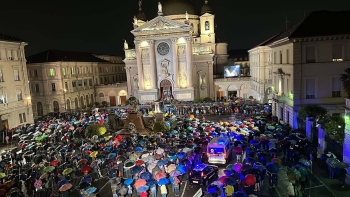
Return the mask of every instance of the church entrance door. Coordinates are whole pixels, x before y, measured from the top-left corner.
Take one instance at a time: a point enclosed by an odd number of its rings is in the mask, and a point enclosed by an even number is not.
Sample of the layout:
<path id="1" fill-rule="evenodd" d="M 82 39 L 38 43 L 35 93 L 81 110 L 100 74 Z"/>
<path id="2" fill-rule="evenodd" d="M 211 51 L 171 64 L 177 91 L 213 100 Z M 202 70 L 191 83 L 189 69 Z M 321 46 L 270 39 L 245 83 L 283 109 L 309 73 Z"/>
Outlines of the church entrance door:
<path id="1" fill-rule="evenodd" d="M 160 86 L 160 97 L 161 101 L 167 102 L 168 101 L 169 103 L 172 98 L 173 100 L 172 89 L 172 84 L 169 80 L 165 79 L 161 81 Z"/>

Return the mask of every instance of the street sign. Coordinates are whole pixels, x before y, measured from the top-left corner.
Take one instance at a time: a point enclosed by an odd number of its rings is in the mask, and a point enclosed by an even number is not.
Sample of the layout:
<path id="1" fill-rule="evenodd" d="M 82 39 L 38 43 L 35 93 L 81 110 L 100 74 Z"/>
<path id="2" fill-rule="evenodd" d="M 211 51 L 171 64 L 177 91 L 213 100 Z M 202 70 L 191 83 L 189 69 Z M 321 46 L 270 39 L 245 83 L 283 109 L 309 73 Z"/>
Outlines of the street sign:
<path id="1" fill-rule="evenodd" d="M 202 197 L 203 193 L 201 187 L 194 195 L 193 197 Z"/>

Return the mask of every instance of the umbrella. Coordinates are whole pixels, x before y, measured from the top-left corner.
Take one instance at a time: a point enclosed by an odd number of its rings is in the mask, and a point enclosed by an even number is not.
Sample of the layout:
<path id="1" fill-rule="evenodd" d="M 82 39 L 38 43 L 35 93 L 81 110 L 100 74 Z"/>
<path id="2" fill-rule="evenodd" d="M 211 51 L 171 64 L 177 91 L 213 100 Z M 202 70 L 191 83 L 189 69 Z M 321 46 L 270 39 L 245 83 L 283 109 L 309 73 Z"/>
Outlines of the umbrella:
<path id="1" fill-rule="evenodd" d="M 242 164 L 240 163 L 235 163 L 234 166 L 234 171 L 239 172 L 243 171 L 242 170 Z"/>
<path id="2" fill-rule="evenodd" d="M 117 156 L 116 153 L 109 153 L 107 157 L 110 159 L 112 159 L 116 157 Z"/>
<path id="3" fill-rule="evenodd" d="M 67 175 L 71 173 L 73 170 L 72 168 L 69 168 L 65 169 L 62 173 L 63 175 Z"/>
<path id="4" fill-rule="evenodd" d="M 229 164 L 228 166 L 227 164 L 226 170 L 228 170 L 233 171 L 234 169 L 234 165 L 233 164 Z"/>
<path id="5" fill-rule="evenodd" d="M 97 188 L 95 187 L 90 187 L 85 190 L 85 194 L 88 195 L 95 193 L 97 190 Z"/>
<path id="6" fill-rule="evenodd" d="M 154 177 L 154 179 L 159 181 L 160 179 L 165 178 L 166 178 L 166 174 L 163 172 L 161 171 L 157 173 Z"/>
<path id="7" fill-rule="evenodd" d="M 155 164 L 157 163 L 152 163 L 147 166 L 147 170 L 151 172 L 157 165 Z"/>
<path id="8" fill-rule="evenodd" d="M 137 179 L 134 185 L 136 189 L 137 189 L 142 186 L 146 185 L 146 180 L 142 179 L 138 179 L 138 181 Z"/>
<path id="9" fill-rule="evenodd" d="M 4 173 L 0 173 L 0 177 L 1 179 L 6 177 L 6 174 Z"/>
<path id="10" fill-rule="evenodd" d="M 81 182 L 85 182 L 90 183 L 92 182 L 92 177 L 89 175 L 85 176 L 81 179 Z"/>
<path id="11" fill-rule="evenodd" d="M 300 159 L 299 162 L 301 164 L 304 166 L 305 166 L 309 167 L 311 164 L 308 160 L 304 159 Z"/>
<path id="12" fill-rule="evenodd" d="M 130 178 L 124 181 L 125 186 L 126 185 L 131 185 L 134 181 L 135 180 Z"/>
<path id="13" fill-rule="evenodd" d="M 288 178 L 291 180 L 299 180 L 301 177 L 301 173 L 295 168 L 288 168 L 287 173 Z"/>
<path id="14" fill-rule="evenodd" d="M 63 192 L 68 190 L 72 188 L 73 185 L 70 183 L 69 183 L 62 185 L 59 189 L 59 191 Z"/>
<path id="15" fill-rule="evenodd" d="M 89 166 L 85 166 L 80 170 L 84 173 L 87 173 L 91 171 L 92 168 Z"/>
<path id="16" fill-rule="evenodd" d="M 234 174 L 234 172 L 230 170 L 224 170 L 224 174 L 227 176 L 230 176 Z"/>
<path id="17" fill-rule="evenodd" d="M 135 166 L 135 165 L 134 161 L 130 160 L 126 160 L 124 164 L 124 167 L 127 168 L 131 168 Z"/>
<path id="18" fill-rule="evenodd" d="M 243 164 L 241 167 L 242 172 L 243 171 L 247 171 L 253 168 L 252 167 L 250 164 Z"/>
<path id="19" fill-rule="evenodd" d="M 339 162 L 335 164 L 335 167 L 341 169 L 345 169 L 349 167 L 349 164 L 344 162 Z"/>
<path id="20" fill-rule="evenodd" d="M 307 178 L 310 174 L 308 170 L 304 167 L 299 165 L 296 165 L 295 168 L 300 172 L 301 176 L 306 176 Z"/>
<path id="21" fill-rule="evenodd" d="M 77 165 L 83 165 L 81 164 L 85 165 L 88 161 L 87 159 L 80 159 L 77 163 Z"/>
<path id="22" fill-rule="evenodd" d="M 255 184 L 256 182 L 256 177 L 254 175 L 250 174 L 246 175 L 244 179 L 244 183 L 248 185 L 249 186 L 251 186 Z"/>
<path id="23" fill-rule="evenodd" d="M 144 172 L 140 174 L 140 178 L 142 179 L 149 180 L 152 178 L 152 174 L 149 172 Z"/>
<path id="24" fill-rule="evenodd" d="M 164 156 L 161 154 L 156 154 L 154 157 L 154 159 L 160 159 Z"/>
<path id="25" fill-rule="evenodd" d="M 177 158 L 182 159 L 186 158 L 186 153 L 184 152 L 178 152 L 177 154 Z"/>
<path id="26" fill-rule="evenodd" d="M 129 156 L 129 160 L 133 161 L 137 161 L 139 158 L 140 157 L 136 154 L 134 153 Z"/>
<path id="27" fill-rule="evenodd" d="M 56 166 L 61 162 L 59 160 L 55 160 L 53 161 L 52 161 L 48 164 L 51 166 Z"/>
<path id="28" fill-rule="evenodd" d="M 159 147 L 156 151 L 156 154 L 163 154 L 164 153 L 164 149 L 160 148 Z"/>
<path id="29" fill-rule="evenodd" d="M 48 166 L 44 168 L 43 167 L 42 174 L 49 172 L 51 172 L 56 168 L 54 166 Z"/>
<path id="30" fill-rule="evenodd" d="M 131 174 L 134 175 L 142 171 L 143 169 L 143 167 L 141 166 L 133 166 L 135 167 L 131 168 Z"/>
<path id="31" fill-rule="evenodd" d="M 181 165 L 180 165 L 176 167 L 176 170 L 180 171 L 182 174 L 186 173 L 187 170 L 185 166 Z"/>
<path id="32" fill-rule="evenodd" d="M 92 185 L 86 182 L 83 182 L 79 184 L 79 189 L 85 189 L 90 187 Z"/>
<path id="33" fill-rule="evenodd" d="M 161 185 L 165 185 L 169 183 L 169 180 L 166 178 L 162 178 L 158 180 L 158 184 Z"/>
<path id="34" fill-rule="evenodd" d="M 233 197 L 247 197 L 247 194 L 245 192 L 241 191 L 238 191 L 233 193 Z"/>
<path id="35" fill-rule="evenodd" d="M 259 170 L 259 171 L 263 171 L 266 170 L 266 167 L 262 164 L 258 162 L 257 162 L 253 164 L 253 168 Z"/>
<path id="36" fill-rule="evenodd" d="M 168 160 L 159 160 L 157 163 L 158 166 L 163 166 L 168 163 Z"/>
<path id="37" fill-rule="evenodd" d="M 137 152 L 143 152 L 143 148 L 141 147 L 136 147 L 135 150 Z"/>
<path id="38" fill-rule="evenodd" d="M 281 160 L 278 158 L 274 158 L 270 161 L 277 163 L 281 163 Z"/>
<path id="39" fill-rule="evenodd" d="M 335 168 L 335 165 L 340 162 L 336 159 L 332 158 L 328 158 L 326 161 L 327 165 L 333 168 Z"/>
<path id="40" fill-rule="evenodd" d="M 147 185 L 142 185 L 144 186 L 140 186 L 138 189 L 137 187 L 137 192 L 139 193 L 146 192 L 149 188 L 149 186 Z"/>
<path id="41" fill-rule="evenodd" d="M 211 183 L 211 185 L 215 185 L 219 187 L 221 187 L 223 184 L 223 182 L 219 181 L 215 181 Z"/>
<path id="42" fill-rule="evenodd" d="M 279 171 L 279 166 L 274 163 L 275 162 L 271 162 L 267 164 L 266 167 L 267 171 L 269 171 L 271 173 L 278 173 Z"/>
<path id="43" fill-rule="evenodd" d="M 68 183 L 70 181 L 66 180 L 62 180 L 57 183 L 58 187 L 64 186 L 63 185 Z"/>
<path id="44" fill-rule="evenodd" d="M 140 166 L 144 164 L 144 161 L 142 160 L 137 160 L 135 163 L 136 166 Z"/>
<path id="45" fill-rule="evenodd" d="M 176 177 L 182 174 L 181 172 L 177 170 L 174 170 L 172 171 L 168 174 L 172 177 Z"/>
<path id="46" fill-rule="evenodd" d="M 176 169 L 177 166 L 174 164 L 170 164 L 166 169 L 167 174 L 168 173 L 171 172 Z"/>

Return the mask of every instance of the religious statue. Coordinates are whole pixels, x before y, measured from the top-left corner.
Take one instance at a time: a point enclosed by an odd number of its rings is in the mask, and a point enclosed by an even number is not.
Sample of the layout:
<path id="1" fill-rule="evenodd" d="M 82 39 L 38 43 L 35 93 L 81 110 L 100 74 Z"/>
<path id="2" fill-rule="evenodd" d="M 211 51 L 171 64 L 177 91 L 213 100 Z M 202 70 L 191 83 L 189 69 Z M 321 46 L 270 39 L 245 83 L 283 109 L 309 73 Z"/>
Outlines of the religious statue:
<path id="1" fill-rule="evenodd" d="M 207 75 L 203 74 L 200 76 L 201 80 L 201 86 L 206 86 L 206 76 Z"/>
<path id="2" fill-rule="evenodd" d="M 187 11 L 186 10 L 185 16 L 186 14 L 186 21 L 190 20 L 189 19 L 189 15 Z"/>
<path id="3" fill-rule="evenodd" d="M 134 81 L 134 86 L 137 90 L 138 88 L 138 78 L 135 77 L 133 81 Z"/>
<path id="4" fill-rule="evenodd" d="M 164 75 L 169 75 L 168 70 L 169 60 L 165 60 L 167 59 L 163 60 L 161 63 L 162 73 Z"/>
<path id="5" fill-rule="evenodd" d="M 126 40 L 124 42 L 124 49 L 127 50 L 128 48 L 128 44 Z"/>
<path id="6" fill-rule="evenodd" d="M 142 0 L 139 0 L 139 8 L 141 8 L 142 4 Z"/>
<path id="7" fill-rule="evenodd" d="M 162 13 L 162 5 L 160 1 L 158 4 L 158 13 Z"/>
<path id="8" fill-rule="evenodd" d="M 184 55 L 185 55 L 185 47 L 183 46 L 179 46 L 178 49 L 178 55 L 181 55 L 179 56 Z"/>
<path id="9" fill-rule="evenodd" d="M 135 27 L 138 26 L 138 20 L 136 16 L 134 16 L 133 21 L 134 21 L 133 24 Z"/>

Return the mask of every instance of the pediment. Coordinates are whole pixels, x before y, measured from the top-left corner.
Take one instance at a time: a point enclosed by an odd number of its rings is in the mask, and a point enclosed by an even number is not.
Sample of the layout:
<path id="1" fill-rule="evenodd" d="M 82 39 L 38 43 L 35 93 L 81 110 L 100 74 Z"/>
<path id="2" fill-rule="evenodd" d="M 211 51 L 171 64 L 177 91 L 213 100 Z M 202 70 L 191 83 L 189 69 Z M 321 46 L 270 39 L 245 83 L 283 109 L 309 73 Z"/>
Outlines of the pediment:
<path id="1" fill-rule="evenodd" d="M 163 33 L 182 32 L 189 32 L 192 30 L 192 26 L 185 24 L 186 23 L 181 23 L 163 16 L 158 16 L 150 21 L 145 23 L 139 27 L 131 31 L 132 34 L 137 35 L 146 35 Z"/>

